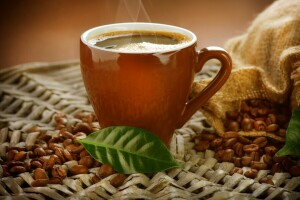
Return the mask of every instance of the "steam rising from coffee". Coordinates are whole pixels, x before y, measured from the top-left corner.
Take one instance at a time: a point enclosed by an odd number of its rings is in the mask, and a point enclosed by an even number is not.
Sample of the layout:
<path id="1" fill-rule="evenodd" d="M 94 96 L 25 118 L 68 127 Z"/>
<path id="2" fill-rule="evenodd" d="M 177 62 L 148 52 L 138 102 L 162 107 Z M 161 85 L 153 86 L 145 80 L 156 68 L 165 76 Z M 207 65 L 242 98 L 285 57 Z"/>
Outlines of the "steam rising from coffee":
<path id="1" fill-rule="evenodd" d="M 104 33 L 90 39 L 89 42 L 94 45 L 108 50 L 116 50 L 120 52 L 156 52 L 172 50 L 182 46 L 182 44 L 188 42 L 190 38 L 184 35 L 178 33 L 162 31 L 153 27 L 155 26 L 151 24 L 147 26 L 147 30 L 134 29 L 126 30 L 124 25 L 121 30 L 118 30 L 107 33 Z M 151 22 L 150 18 L 146 10 L 142 0 L 121 0 L 118 6 L 116 16 L 116 22 L 122 21 L 129 17 L 130 21 L 137 22 L 142 18 L 147 19 L 142 22 Z"/>
<path id="2" fill-rule="evenodd" d="M 148 14 L 142 1 L 143 0 L 121 0 L 118 6 L 117 12 L 115 18 L 116 22 L 124 21 L 125 20 L 135 22 L 140 21 L 147 22 L 151 22 L 150 18 Z M 129 16 L 129 20 L 128 18 Z"/>

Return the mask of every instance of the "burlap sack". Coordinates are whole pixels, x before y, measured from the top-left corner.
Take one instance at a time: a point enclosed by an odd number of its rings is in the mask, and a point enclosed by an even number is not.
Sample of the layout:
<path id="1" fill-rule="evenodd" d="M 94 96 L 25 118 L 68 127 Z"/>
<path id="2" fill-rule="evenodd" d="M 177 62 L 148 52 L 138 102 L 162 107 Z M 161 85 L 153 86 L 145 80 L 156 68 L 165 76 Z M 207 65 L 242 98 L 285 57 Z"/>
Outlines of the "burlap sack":
<path id="1" fill-rule="evenodd" d="M 280 0 L 275 2 L 260 14 L 256 18 L 245 34 L 229 40 L 225 46 L 232 58 L 233 62 L 233 71 L 225 85 L 217 92 L 201 110 L 208 119 L 211 124 L 216 130 L 221 137 L 224 133 L 225 112 L 238 109 L 241 100 L 257 98 L 262 99 L 267 99 L 278 103 L 289 102 L 293 108 L 300 104 L 300 0 Z M 193 96 L 203 89 L 209 80 L 205 80 L 194 84 L 193 89 Z"/>

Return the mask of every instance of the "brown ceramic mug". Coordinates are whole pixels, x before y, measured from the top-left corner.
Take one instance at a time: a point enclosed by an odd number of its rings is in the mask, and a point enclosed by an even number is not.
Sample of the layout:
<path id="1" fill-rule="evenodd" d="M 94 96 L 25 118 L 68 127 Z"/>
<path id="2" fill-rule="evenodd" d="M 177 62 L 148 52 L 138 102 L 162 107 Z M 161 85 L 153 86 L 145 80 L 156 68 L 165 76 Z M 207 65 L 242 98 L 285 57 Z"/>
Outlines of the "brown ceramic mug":
<path id="1" fill-rule="evenodd" d="M 89 99 L 93 107 L 100 124 L 101 128 L 112 126 L 131 126 L 143 128 L 152 132 L 158 136 L 168 146 L 175 129 L 180 127 L 213 95 L 219 90 L 229 77 L 231 70 L 231 59 L 227 52 L 221 48 L 217 47 L 207 47 L 198 52 L 196 46 L 197 38 L 191 31 L 178 27 L 168 25 L 151 23 L 122 23 L 101 26 L 88 30 L 82 34 L 80 44 L 80 58 L 82 75 Z M 173 35 L 181 35 L 185 40 L 182 44 L 176 45 L 171 48 L 163 49 L 156 48 L 145 51 L 141 50 L 130 51 L 125 49 L 116 49 L 97 46 L 90 41 L 102 35 L 111 35 L 118 36 L 119 32 L 125 32 L 130 33 L 130 31 L 135 32 L 145 32 L 153 34 L 159 33 Z M 203 90 L 197 97 L 189 101 L 188 98 L 195 73 L 201 70 L 206 61 L 213 58 L 218 59 L 221 63 L 221 68 L 215 77 Z"/>

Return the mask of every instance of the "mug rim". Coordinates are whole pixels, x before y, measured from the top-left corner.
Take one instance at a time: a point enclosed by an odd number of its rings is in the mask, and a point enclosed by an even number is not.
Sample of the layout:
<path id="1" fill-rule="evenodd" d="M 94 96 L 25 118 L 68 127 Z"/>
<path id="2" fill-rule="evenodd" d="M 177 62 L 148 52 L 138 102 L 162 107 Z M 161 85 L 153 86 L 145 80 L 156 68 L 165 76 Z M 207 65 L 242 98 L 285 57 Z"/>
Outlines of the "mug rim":
<path id="1" fill-rule="evenodd" d="M 82 34 L 80 38 L 82 42 L 86 45 L 91 48 L 98 49 L 103 51 L 119 53 L 138 54 L 144 54 L 163 53 L 172 52 L 180 50 L 190 46 L 196 43 L 197 39 L 196 35 L 191 31 L 187 29 L 181 27 L 165 24 L 158 23 L 142 22 L 127 22 L 123 23 L 118 23 L 108 24 L 100 26 L 95 27 L 87 30 L 83 33 Z M 178 46 L 171 49 L 165 50 L 142 51 L 138 52 L 121 50 L 111 49 L 107 49 L 96 46 L 88 42 L 88 38 L 90 38 L 96 35 L 117 31 L 126 31 L 129 30 L 143 30 L 168 31 L 182 34 L 189 37 L 191 40 Z"/>

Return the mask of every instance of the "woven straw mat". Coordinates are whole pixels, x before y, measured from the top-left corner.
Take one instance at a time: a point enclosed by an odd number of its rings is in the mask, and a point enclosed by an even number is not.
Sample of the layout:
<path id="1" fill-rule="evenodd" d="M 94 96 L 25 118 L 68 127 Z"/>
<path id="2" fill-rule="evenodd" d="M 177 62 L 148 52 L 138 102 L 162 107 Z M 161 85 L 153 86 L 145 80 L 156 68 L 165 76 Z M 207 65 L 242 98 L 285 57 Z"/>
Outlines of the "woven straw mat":
<path id="1" fill-rule="evenodd" d="M 55 184 L 49 184 L 45 187 L 28 187 L 33 179 L 33 175 L 27 172 L 23 173 L 16 177 L 0 177 L 0 199 L 124 199 L 300 199 L 300 177 L 292 177 L 287 173 L 277 173 L 271 177 L 274 185 L 258 183 L 259 179 L 265 176 L 270 177 L 269 170 L 260 170 L 256 178 L 251 179 L 239 174 L 229 175 L 229 171 L 234 167 L 233 163 L 226 162 L 220 163 L 214 158 L 214 151 L 196 152 L 193 148 L 192 138 L 204 131 L 214 131 L 207 125 L 206 118 L 198 111 L 183 127 L 175 132 L 170 149 L 176 159 L 184 161 L 184 167 L 156 173 L 151 175 L 139 174 L 129 175 L 121 186 L 116 188 L 109 183 L 114 175 L 108 177 L 95 184 L 90 183 L 90 177 L 97 173 L 97 168 L 89 168 L 89 174 L 84 174 L 68 177 L 63 180 L 63 185 Z M 55 135 L 54 124 L 54 113 L 62 112 L 72 119 L 72 115 L 80 111 L 93 112 L 89 104 L 81 77 L 80 68 L 78 61 L 60 63 L 34 63 L 12 67 L 0 71 L 0 156 L 4 156 L 8 147 L 30 145 L 34 144 L 38 136 L 36 132 L 28 132 L 30 128 L 36 125 L 40 126 L 50 134 Z M 219 68 L 215 65 L 205 67 L 196 78 L 207 78 L 213 76 Z"/>

